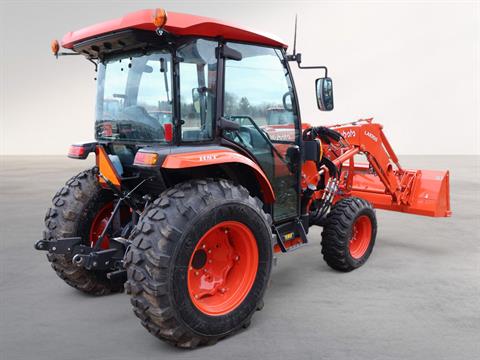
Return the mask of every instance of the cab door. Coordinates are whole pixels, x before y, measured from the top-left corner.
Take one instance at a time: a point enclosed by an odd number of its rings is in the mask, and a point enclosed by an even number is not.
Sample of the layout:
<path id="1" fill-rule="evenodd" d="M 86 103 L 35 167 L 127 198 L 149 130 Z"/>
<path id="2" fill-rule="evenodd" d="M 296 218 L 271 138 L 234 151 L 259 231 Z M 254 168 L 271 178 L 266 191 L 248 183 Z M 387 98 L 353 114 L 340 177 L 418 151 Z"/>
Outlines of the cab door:
<path id="1" fill-rule="evenodd" d="M 223 117 L 239 123 L 240 129 L 223 132 L 226 136 L 253 154 L 269 179 L 275 192 L 276 200 L 273 207 L 273 216 L 275 223 L 299 216 L 299 161 L 300 131 L 298 115 L 293 97 L 294 93 L 288 70 L 282 63 L 283 55 L 281 50 L 267 47 L 235 43 L 225 43 L 231 49 L 238 51 L 241 55 L 241 60 L 225 59 L 224 78 Z"/>

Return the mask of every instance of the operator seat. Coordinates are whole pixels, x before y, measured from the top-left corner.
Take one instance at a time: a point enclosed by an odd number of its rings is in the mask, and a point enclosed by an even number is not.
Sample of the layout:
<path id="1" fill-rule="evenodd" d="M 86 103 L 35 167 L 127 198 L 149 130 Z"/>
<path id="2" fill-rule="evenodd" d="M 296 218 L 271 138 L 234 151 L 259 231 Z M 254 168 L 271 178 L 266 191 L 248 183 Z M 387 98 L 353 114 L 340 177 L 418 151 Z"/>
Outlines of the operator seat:
<path id="1" fill-rule="evenodd" d="M 160 122 L 149 114 L 144 107 L 138 105 L 134 105 L 128 107 L 123 110 L 123 114 L 129 119 L 138 123 L 140 123 L 146 126 L 148 132 L 152 132 L 152 138 L 157 138 L 164 139 L 164 130 L 163 126 L 159 123 Z"/>

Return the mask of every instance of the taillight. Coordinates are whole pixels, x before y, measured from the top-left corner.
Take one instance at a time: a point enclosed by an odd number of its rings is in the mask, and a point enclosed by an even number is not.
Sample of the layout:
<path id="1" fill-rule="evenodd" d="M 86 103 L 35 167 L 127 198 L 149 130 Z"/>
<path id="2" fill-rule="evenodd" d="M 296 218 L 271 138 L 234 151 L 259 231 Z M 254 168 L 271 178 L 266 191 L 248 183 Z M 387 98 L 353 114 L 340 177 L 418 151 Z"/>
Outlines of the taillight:
<path id="1" fill-rule="evenodd" d="M 158 153 L 153 153 L 137 151 L 134 161 L 134 165 L 141 166 L 154 166 L 157 164 L 159 157 Z"/>
<path id="2" fill-rule="evenodd" d="M 83 157 L 85 154 L 86 150 L 85 148 L 81 146 L 71 145 L 68 152 L 68 157 L 79 158 Z"/>
<path id="3" fill-rule="evenodd" d="M 85 159 L 87 158 L 89 153 L 95 151 L 96 145 L 97 143 L 93 142 L 92 143 L 76 144 L 72 145 L 69 147 L 68 156 L 69 158 L 80 159 Z"/>

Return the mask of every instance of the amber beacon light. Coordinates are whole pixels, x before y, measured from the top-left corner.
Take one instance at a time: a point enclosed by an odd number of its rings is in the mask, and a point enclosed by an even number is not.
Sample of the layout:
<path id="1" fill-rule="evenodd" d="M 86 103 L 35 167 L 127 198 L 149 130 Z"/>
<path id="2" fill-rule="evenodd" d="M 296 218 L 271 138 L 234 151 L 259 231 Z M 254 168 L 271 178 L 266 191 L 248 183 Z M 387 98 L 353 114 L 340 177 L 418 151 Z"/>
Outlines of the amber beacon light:
<path id="1" fill-rule="evenodd" d="M 53 41 L 52 39 L 51 46 L 51 50 L 54 55 L 57 56 L 59 51 L 60 47 L 58 40 L 54 39 Z"/>
<path id="2" fill-rule="evenodd" d="M 158 8 L 154 10 L 153 17 L 153 22 L 156 27 L 157 25 L 157 28 L 161 28 L 166 24 L 167 20 L 167 14 L 165 10 L 161 8 Z"/>

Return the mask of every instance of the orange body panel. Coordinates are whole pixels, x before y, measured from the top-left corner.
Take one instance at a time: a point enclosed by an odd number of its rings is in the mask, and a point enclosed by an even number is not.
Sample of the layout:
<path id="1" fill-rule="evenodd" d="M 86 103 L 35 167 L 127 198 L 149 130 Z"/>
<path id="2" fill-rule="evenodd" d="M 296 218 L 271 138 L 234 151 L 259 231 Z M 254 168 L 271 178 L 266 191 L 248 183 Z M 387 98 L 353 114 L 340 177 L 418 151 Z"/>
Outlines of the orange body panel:
<path id="1" fill-rule="evenodd" d="M 223 150 L 215 150 L 207 151 L 171 154 L 166 157 L 162 165 L 163 168 L 170 169 L 179 169 L 190 168 L 221 164 L 234 163 L 238 163 L 246 165 L 253 170 L 259 183 L 266 203 L 273 203 L 275 200 L 275 195 L 272 187 L 268 179 L 262 169 L 255 162 L 241 154 L 226 148 Z"/>
<path id="2" fill-rule="evenodd" d="M 316 186 L 318 183 L 320 179 L 319 173 L 315 162 L 311 160 L 305 160 L 302 166 L 302 170 L 301 185 L 303 189 L 306 189 L 309 184 Z"/>

